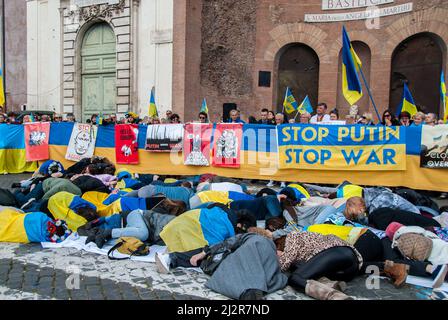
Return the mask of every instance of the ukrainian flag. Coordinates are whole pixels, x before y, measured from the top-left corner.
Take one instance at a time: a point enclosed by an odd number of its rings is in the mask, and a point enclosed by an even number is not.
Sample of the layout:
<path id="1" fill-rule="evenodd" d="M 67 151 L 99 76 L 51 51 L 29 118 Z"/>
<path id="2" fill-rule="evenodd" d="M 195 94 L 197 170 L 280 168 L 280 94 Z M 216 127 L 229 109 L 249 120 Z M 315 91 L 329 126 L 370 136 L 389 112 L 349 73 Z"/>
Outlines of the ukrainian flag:
<path id="1" fill-rule="evenodd" d="M 4 106 L 5 102 L 5 94 L 4 90 L 3 75 L 2 69 L 0 67 L 0 106 Z"/>
<path id="2" fill-rule="evenodd" d="M 298 109 L 298 104 L 293 95 L 289 87 L 286 90 L 285 99 L 283 105 L 284 108 L 287 113 L 292 113 Z"/>
<path id="3" fill-rule="evenodd" d="M 398 107 L 397 116 L 398 117 L 401 113 L 406 111 L 410 113 L 411 117 L 415 115 L 418 111 L 413 98 L 409 89 L 406 83 L 404 83 L 403 97 L 400 106 Z"/>
<path id="4" fill-rule="evenodd" d="M 208 106 L 205 98 L 204 97 L 202 104 L 202 106 L 200 112 L 203 112 L 207 114 L 209 113 Z"/>
<path id="5" fill-rule="evenodd" d="M 343 27 L 343 40 L 342 63 L 342 87 L 343 95 L 350 105 L 354 105 L 358 101 L 360 100 L 363 95 L 361 82 L 358 76 L 358 71 L 362 67 L 362 63 L 353 48 L 345 27 Z"/>
<path id="6" fill-rule="evenodd" d="M 151 91 L 150 103 L 149 108 L 149 117 L 151 118 L 158 117 L 158 113 L 155 101 L 155 87 L 153 87 Z"/>
<path id="7" fill-rule="evenodd" d="M 441 79 L 441 96 L 444 113 L 444 122 L 447 122 L 448 120 L 448 103 L 447 90 L 444 73 L 442 70 Z"/>
<path id="8" fill-rule="evenodd" d="M 298 108 L 298 112 L 299 110 L 300 114 L 309 113 L 311 114 L 313 111 L 313 109 L 309 99 L 308 95 L 307 95 L 304 100 Z"/>

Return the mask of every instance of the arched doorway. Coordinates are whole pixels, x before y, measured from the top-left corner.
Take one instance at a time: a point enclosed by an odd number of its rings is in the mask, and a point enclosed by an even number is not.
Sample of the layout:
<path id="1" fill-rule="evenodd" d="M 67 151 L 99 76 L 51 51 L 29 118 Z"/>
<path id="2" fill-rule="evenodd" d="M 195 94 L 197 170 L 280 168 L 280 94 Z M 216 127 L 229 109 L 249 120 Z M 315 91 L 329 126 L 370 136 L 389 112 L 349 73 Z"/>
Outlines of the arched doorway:
<path id="1" fill-rule="evenodd" d="M 390 85 L 390 107 L 395 111 L 401 102 L 404 82 L 407 82 L 417 106 L 421 108 L 423 112 L 432 112 L 440 115 L 440 75 L 443 67 L 444 57 L 446 53 L 446 45 L 440 37 L 431 33 L 419 33 L 401 42 L 394 51 L 392 57 L 392 67 Z"/>
<path id="2" fill-rule="evenodd" d="M 352 46 L 362 62 L 362 69 L 368 83 L 370 84 L 371 62 L 371 51 L 368 45 L 361 41 L 352 41 Z M 350 108 L 349 104 L 345 98 L 342 92 L 342 48 L 339 55 L 338 74 L 337 99 L 337 104 L 336 106 L 341 116 L 349 114 Z M 363 115 L 362 114 L 366 112 L 371 112 L 375 118 L 375 113 L 373 107 L 369 109 L 370 103 L 369 96 L 362 78 L 359 74 L 363 89 L 363 96 L 356 104 L 359 108 L 359 114 Z"/>
<path id="3" fill-rule="evenodd" d="M 116 112 L 116 38 L 113 29 L 106 23 L 96 23 L 86 33 L 83 40 L 81 52 L 82 68 L 82 116 L 83 122 L 93 114 L 108 114 Z"/>
<path id="4" fill-rule="evenodd" d="M 317 105 L 318 101 L 319 75 L 319 68 L 320 64 L 318 56 L 314 50 L 305 44 L 299 43 L 293 43 L 281 49 L 277 56 L 278 65 L 277 80 L 277 97 L 276 106 L 278 111 L 282 111 L 286 89 L 287 87 L 291 88 L 294 96 L 298 102 L 300 104 L 308 94 L 313 107 Z"/>

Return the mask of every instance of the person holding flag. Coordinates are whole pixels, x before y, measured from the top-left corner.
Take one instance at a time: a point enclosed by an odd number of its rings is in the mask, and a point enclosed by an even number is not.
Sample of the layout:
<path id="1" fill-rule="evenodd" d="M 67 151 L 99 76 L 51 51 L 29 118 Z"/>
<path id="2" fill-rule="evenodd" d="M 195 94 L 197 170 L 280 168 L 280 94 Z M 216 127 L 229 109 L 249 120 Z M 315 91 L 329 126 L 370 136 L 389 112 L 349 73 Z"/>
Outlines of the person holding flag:
<path id="1" fill-rule="evenodd" d="M 198 118 L 200 123 L 209 123 L 208 115 L 209 113 L 208 107 L 205 97 L 202 103 L 202 106 L 200 110 Z"/>
<path id="2" fill-rule="evenodd" d="M 411 119 L 418 111 L 418 110 L 415 103 L 411 93 L 406 82 L 404 82 L 403 96 L 400 104 L 397 109 L 396 116 L 399 117 L 402 113 L 407 112 L 409 113 Z"/>
<path id="3" fill-rule="evenodd" d="M 149 116 L 151 119 L 156 118 L 158 118 L 158 113 L 156 104 L 155 99 L 155 87 L 153 87 L 151 91 L 150 101 L 149 110 Z"/>
<path id="4" fill-rule="evenodd" d="M 289 87 L 287 87 L 284 101 L 283 105 L 283 109 L 282 113 L 286 111 L 287 114 L 293 113 L 293 112 L 298 110 L 298 104 L 293 95 Z"/>
<path id="5" fill-rule="evenodd" d="M 444 73 L 442 69 L 441 78 L 441 93 L 442 105 L 444 113 L 443 123 L 448 123 L 448 101 L 447 90 Z"/>
<path id="6" fill-rule="evenodd" d="M 310 113 L 309 114 L 313 113 L 313 108 L 309 99 L 308 94 L 298 108 L 298 111 L 294 119 L 295 121 L 299 114 L 302 115 L 306 113 Z"/>

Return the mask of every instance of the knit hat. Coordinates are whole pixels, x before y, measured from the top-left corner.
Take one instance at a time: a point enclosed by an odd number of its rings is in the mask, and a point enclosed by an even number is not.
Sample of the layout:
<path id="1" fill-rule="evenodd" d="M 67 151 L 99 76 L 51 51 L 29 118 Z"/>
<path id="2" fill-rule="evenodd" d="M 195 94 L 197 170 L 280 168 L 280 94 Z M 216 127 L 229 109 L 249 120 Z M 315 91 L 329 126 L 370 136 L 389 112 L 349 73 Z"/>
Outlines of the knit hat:
<path id="1" fill-rule="evenodd" d="M 393 222 L 391 223 L 390 223 L 388 227 L 387 227 L 385 231 L 387 236 L 390 240 L 393 240 L 395 234 L 403 225 L 397 222 Z"/>

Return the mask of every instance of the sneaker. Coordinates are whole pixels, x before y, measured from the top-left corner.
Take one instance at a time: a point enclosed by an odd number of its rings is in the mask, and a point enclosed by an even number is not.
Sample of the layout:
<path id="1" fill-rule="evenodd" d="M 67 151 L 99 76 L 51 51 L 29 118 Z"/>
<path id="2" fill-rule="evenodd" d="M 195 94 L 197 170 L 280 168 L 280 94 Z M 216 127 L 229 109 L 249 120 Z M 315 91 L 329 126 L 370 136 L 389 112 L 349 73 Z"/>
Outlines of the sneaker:
<path id="1" fill-rule="evenodd" d="M 159 254 L 158 251 L 155 255 L 155 259 L 157 270 L 159 273 L 164 274 L 168 274 L 170 269 L 169 265 L 170 263 L 170 259 L 169 254 Z"/>
<path id="2" fill-rule="evenodd" d="M 270 180 L 268 184 L 266 186 L 269 188 L 275 187 L 273 186 L 275 185 L 273 180 Z"/>
<path id="3" fill-rule="evenodd" d="M 445 280 L 445 278 L 448 272 L 448 265 L 445 264 L 445 265 L 437 267 L 434 272 L 433 274 L 436 274 L 434 278 L 434 280 L 432 284 L 432 288 L 438 288 L 442 286 Z"/>
<path id="4" fill-rule="evenodd" d="M 447 199 L 448 197 L 448 193 L 442 193 L 439 198 L 442 199 Z"/>
<path id="5" fill-rule="evenodd" d="M 32 203 L 36 201 L 36 199 L 34 198 L 29 199 L 20 209 L 23 210 L 25 210 L 30 207 Z"/>
<path id="6" fill-rule="evenodd" d="M 282 189 L 286 188 L 286 183 L 285 182 L 281 182 L 281 187 Z"/>

